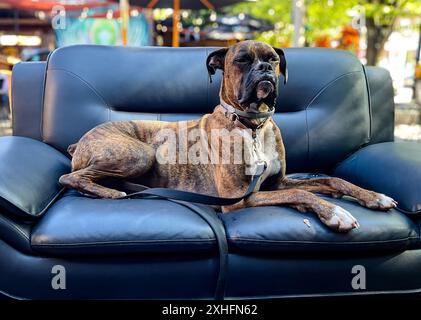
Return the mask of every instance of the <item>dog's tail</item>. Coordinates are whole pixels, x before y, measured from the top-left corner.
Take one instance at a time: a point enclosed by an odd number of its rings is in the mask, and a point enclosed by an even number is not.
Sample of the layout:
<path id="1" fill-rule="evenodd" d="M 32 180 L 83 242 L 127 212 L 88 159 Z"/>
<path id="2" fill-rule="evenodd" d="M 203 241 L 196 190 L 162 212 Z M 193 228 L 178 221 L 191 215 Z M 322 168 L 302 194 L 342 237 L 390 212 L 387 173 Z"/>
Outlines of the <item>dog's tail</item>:
<path id="1" fill-rule="evenodd" d="M 77 146 L 77 143 L 70 145 L 67 149 L 67 151 L 72 157 L 75 151 Z"/>

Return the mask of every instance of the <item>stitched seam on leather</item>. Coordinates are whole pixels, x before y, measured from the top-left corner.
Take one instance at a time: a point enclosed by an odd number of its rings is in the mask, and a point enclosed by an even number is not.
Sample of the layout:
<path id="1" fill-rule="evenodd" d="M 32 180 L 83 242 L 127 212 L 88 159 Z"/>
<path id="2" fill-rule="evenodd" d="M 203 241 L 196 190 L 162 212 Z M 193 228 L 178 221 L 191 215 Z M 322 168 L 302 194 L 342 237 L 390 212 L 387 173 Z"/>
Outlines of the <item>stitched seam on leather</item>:
<path id="1" fill-rule="evenodd" d="M 67 188 L 63 187 L 58 191 L 51 195 L 51 200 L 45 205 L 44 206 L 43 210 L 40 211 L 37 215 L 37 216 L 43 214 L 55 201 L 64 191 Z"/>
<path id="2" fill-rule="evenodd" d="M 14 229 L 19 233 L 27 240 L 29 240 L 29 238 L 23 230 L 16 225 L 15 226 L 12 222 L 0 215 L 0 220 L 4 221 L 5 223 Z"/>
<path id="3" fill-rule="evenodd" d="M 101 99 L 104 104 L 108 109 L 110 112 L 110 107 L 106 100 L 93 85 L 86 80 L 80 76 L 71 71 L 65 69 L 59 68 L 51 68 L 47 70 L 50 71 L 62 71 L 71 75 L 79 80 L 96 95 Z"/>
<path id="4" fill-rule="evenodd" d="M 361 297 L 372 296 L 385 295 L 385 296 L 394 294 L 411 295 L 416 294 L 421 292 L 421 288 L 416 288 L 414 289 L 409 289 L 387 290 L 368 290 L 356 292 L 337 291 L 325 293 L 309 293 L 287 294 L 264 295 L 254 296 L 256 295 L 239 296 L 233 296 L 225 297 L 225 300 L 230 300 L 263 299 L 268 299 L 291 298 L 318 298 L 323 297 L 327 298 L 332 297 Z"/>
<path id="5" fill-rule="evenodd" d="M 305 110 L 305 116 L 306 126 L 307 144 L 307 153 L 306 158 L 307 156 L 307 162 L 310 163 L 310 136 L 309 132 L 308 117 L 308 113 L 306 108 Z"/>
<path id="6" fill-rule="evenodd" d="M 249 242 L 254 242 L 259 243 L 263 242 L 270 243 L 296 243 L 301 244 L 299 243 L 308 244 L 329 244 L 344 245 L 367 244 L 371 244 L 397 242 L 410 240 L 419 239 L 418 237 L 414 237 L 410 236 L 412 237 L 407 237 L 403 238 L 387 240 L 360 241 L 354 241 L 350 242 L 350 241 L 345 242 L 331 241 L 320 241 L 302 240 L 304 241 L 298 240 L 263 240 L 247 238 L 227 238 L 234 242 L 242 242 L 240 241 Z"/>
<path id="7" fill-rule="evenodd" d="M 324 92 L 326 90 L 330 87 L 335 84 L 340 80 L 350 75 L 357 74 L 355 73 L 360 73 L 363 71 L 353 71 L 341 75 L 327 83 L 315 94 L 311 100 L 304 109 L 306 113 L 306 118 L 307 138 L 307 154 L 308 162 L 312 161 L 311 160 L 310 151 L 310 136 L 308 122 L 308 110 L 311 106 Z"/>
<path id="8" fill-rule="evenodd" d="M 14 131 L 15 125 L 14 107 L 15 103 L 15 93 L 13 88 L 16 86 L 15 83 L 16 82 L 15 77 L 12 71 L 11 82 L 11 105 L 12 121 L 12 135 L 14 135 L 15 129 Z M 17 66 L 22 63 L 20 61 Z"/>
<path id="9" fill-rule="evenodd" d="M 45 91 L 47 79 L 47 75 L 49 66 L 50 59 L 54 52 L 50 52 L 47 57 L 46 65 L 44 71 L 43 79 L 43 83 L 41 107 L 41 112 L 40 131 L 42 141 L 46 141 L 44 139 L 44 132 L 43 127 L 44 121 L 45 101 Z"/>
<path id="10" fill-rule="evenodd" d="M 353 71 L 343 74 L 332 80 L 323 86 L 313 97 L 307 105 L 304 110 L 307 110 L 318 97 L 328 88 L 334 84 L 341 79 L 353 74 L 357 73 L 361 73 L 363 71 Z"/>
<path id="11" fill-rule="evenodd" d="M 371 142 L 372 138 L 372 124 L 373 120 L 372 111 L 372 107 L 371 94 L 367 72 L 367 71 L 363 64 L 362 67 L 367 90 L 368 109 L 369 113 L 369 134 L 368 141 L 367 141 L 360 146 L 362 147 Z"/>
<path id="12" fill-rule="evenodd" d="M 403 209 L 400 208 L 398 203 L 398 207 L 397 205 L 396 209 L 403 213 L 410 215 L 413 215 L 421 213 L 421 210 L 414 211 L 410 211 Z"/>
<path id="13" fill-rule="evenodd" d="M 58 247 L 62 246 L 64 247 L 87 246 L 96 246 L 100 245 L 111 246 L 132 245 L 153 244 L 154 242 L 162 244 L 163 243 L 181 243 L 185 242 L 208 243 L 214 243 L 216 239 L 182 239 L 176 240 L 158 239 L 156 240 L 150 240 L 128 241 L 120 241 L 122 240 L 111 242 L 113 241 L 95 242 L 91 242 L 69 243 L 60 243 L 38 244 L 31 244 L 32 247 Z"/>

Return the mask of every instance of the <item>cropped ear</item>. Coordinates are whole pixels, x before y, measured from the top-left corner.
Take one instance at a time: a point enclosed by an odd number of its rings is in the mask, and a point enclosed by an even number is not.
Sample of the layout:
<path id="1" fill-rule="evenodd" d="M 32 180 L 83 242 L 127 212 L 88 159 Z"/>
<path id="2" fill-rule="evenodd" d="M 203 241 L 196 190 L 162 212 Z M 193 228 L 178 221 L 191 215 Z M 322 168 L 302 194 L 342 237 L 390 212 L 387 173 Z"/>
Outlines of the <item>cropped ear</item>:
<path id="1" fill-rule="evenodd" d="M 208 70 L 209 80 L 212 84 L 212 78 L 211 76 L 215 74 L 217 68 L 218 69 L 224 70 L 224 66 L 225 56 L 228 50 L 228 48 L 223 48 L 218 50 L 214 51 L 208 55 L 206 62 L 207 70 Z"/>
<path id="2" fill-rule="evenodd" d="M 288 80 L 288 73 L 286 60 L 285 55 L 283 50 L 279 48 L 274 48 L 275 51 L 278 55 L 280 59 L 280 72 L 283 74 L 284 78 L 284 84 L 286 84 Z"/>

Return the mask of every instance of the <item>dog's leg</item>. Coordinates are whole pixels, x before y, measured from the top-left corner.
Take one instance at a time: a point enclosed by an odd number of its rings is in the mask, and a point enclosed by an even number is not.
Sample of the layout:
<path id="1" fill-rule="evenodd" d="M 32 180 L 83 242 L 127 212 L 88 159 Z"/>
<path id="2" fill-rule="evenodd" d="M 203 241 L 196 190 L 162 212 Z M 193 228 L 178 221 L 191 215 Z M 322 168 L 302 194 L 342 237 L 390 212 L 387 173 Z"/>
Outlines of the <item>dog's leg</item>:
<path id="1" fill-rule="evenodd" d="M 341 232 L 345 232 L 359 227 L 357 220 L 347 211 L 340 207 L 322 199 L 310 192 L 298 189 L 284 189 L 286 190 L 263 191 L 256 192 L 251 195 L 240 203 L 232 206 L 223 207 L 223 212 L 228 212 L 237 209 L 247 207 L 253 207 L 277 205 L 286 205 L 297 209 L 300 211 L 307 211 L 307 210 L 315 212 L 323 223 L 333 230 Z"/>
<path id="2" fill-rule="evenodd" d="M 155 161 L 155 153 L 152 147 L 138 140 L 128 137 L 117 135 L 116 136 L 108 135 L 102 143 L 92 139 L 86 139 L 79 142 L 74 153 L 72 161 L 72 173 L 61 176 L 59 181 L 63 186 L 76 189 L 82 193 L 92 194 L 102 198 L 119 198 L 126 195 L 125 193 L 114 189 L 108 188 L 99 184 L 101 179 L 111 177 L 121 179 L 127 179 L 139 177 L 151 169 Z"/>
<path id="3" fill-rule="evenodd" d="M 280 189 L 287 189 L 291 188 L 304 190 L 306 191 L 327 194 L 335 197 L 350 196 L 356 199 L 361 205 L 371 209 L 382 210 L 387 210 L 396 207 L 396 201 L 386 195 L 367 190 L 359 187 L 342 179 L 333 177 L 327 178 L 319 178 L 304 180 L 284 179 L 278 187 Z"/>
<path id="4" fill-rule="evenodd" d="M 88 167 L 83 169 L 64 175 L 60 177 L 59 182 L 64 186 L 70 188 L 74 188 L 80 192 L 98 196 L 102 198 L 118 198 L 122 197 L 126 195 L 126 193 L 99 185 L 95 181 L 100 178 L 101 178 L 107 175 L 98 171 L 90 167 Z"/>

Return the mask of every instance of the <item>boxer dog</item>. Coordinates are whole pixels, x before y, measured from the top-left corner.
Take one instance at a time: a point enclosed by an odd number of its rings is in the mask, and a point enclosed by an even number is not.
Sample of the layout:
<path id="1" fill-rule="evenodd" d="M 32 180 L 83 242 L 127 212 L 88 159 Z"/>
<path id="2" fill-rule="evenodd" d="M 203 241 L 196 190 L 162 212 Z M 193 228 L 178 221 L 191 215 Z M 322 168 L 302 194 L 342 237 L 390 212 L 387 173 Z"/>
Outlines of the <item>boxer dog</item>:
<path id="1" fill-rule="evenodd" d="M 266 167 L 251 195 L 235 204 L 219 208 L 225 213 L 245 207 L 284 205 L 292 207 L 302 212 L 313 211 L 325 225 L 336 231 L 345 232 L 360 226 L 357 221 L 349 212 L 313 194 L 320 193 L 336 197 L 349 196 L 354 198 L 362 205 L 370 209 L 385 210 L 396 207 L 396 201 L 382 194 L 366 190 L 336 177 L 299 180 L 286 178 L 285 150 L 280 130 L 272 118 L 278 87 L 278 80 L 281 75 L 287 82 L 287 66 L 284 52 L 261 42 L 244 41 L 227 48 L 214 51 L 207 58 L 206 63 L 210 79 L 217 69 L 223 70 L 223 77 L 220 90 L 220 103 L 211 114 L 207 114 L 198 120 L 175 122 L 147 121 L 121 121 L 104 123 L 87 132 L 77 143 L 69 146 L 68 151 L 72 157 L 72 172 L 61 177 L 60 182 L 63 186 L 75 189 L 83 193 L 105 198 L 120 198 L 126 196 L 124 192 L 108 187 L 101 183 L 105 177 L 141 182 L 151 187 L 164 187 L 228 198 L 242 196 L 249 186 L 256 163 L 265 163 Z M 182 152 L 169 143 L 169 137 L 180 139 L 184 133 L 187 137 L 184 146 L 188 153 Z M 197 139 L 202 141 L 199 146 L 212 147 L 212 158 L 209 153 L 197 156 Z M 237 150 L 249 156 L 236 161 L 231 157 Z M 239 143 L 217 148 L 228 139 Z M 214 139 L 208 138 L 215 132 L 223 132 Z M 174 145 L 182 146 L 181 140 Z"/>

